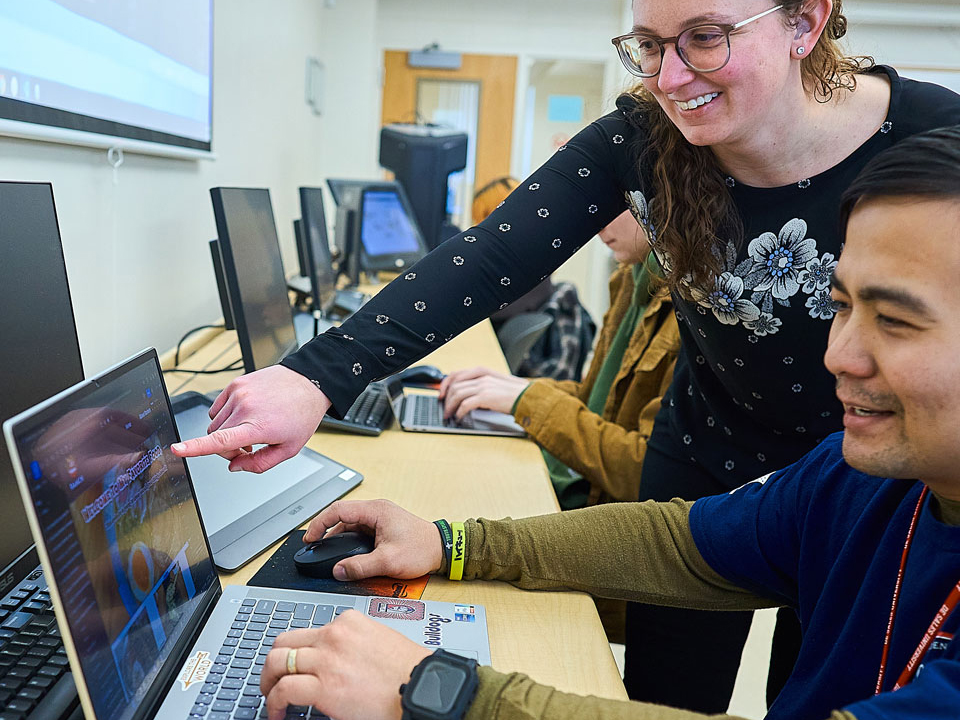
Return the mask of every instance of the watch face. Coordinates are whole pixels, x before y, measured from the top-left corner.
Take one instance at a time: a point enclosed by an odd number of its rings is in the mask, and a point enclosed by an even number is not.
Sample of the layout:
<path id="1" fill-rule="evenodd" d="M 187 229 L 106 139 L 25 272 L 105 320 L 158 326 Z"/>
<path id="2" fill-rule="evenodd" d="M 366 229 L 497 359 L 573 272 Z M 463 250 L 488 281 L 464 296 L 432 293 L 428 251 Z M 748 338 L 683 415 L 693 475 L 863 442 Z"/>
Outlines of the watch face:
<path id="1" fill-rule="evenodd" d="M 459 692 L 467 680 L 467 672 L 464 668 L 451 666 L 441 661 L 433 661 L 424 666 L 418 680 L 413 687 L 409 699 L 413 706 L 442 715 L 450 712 L 454 709 Z"/>

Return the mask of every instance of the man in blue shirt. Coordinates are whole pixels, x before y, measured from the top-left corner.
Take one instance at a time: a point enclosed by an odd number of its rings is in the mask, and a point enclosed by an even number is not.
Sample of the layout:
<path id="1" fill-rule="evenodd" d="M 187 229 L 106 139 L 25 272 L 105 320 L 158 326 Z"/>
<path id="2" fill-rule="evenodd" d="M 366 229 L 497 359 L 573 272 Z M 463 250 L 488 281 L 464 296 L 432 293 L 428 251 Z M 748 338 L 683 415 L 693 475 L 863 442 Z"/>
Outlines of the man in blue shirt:
<path id="1" fill-rule="evenodd" d="M 784 606 L 796 610 L 804 632 L 796 668 L 766 717 L 844 720 L 954 720 L 960 713 L 960 571 L 960 187 L 960 126 L 912 136 L 872 160 L 844 196 L 841 212 L 847 242 L 833 276 L 831 296 L 837 307 L 825 359 L 844 409 L 844 432 L 829 437 L 797 463 L 726 494 L 690 503 L 624 503 L 517 521 L 470 521 L 455 528 L 467 548 L 461 561 L 440 543 L 446 527 L 425 522 L 384 501 L 333 504 L 312 522 L 304 540 L 318 540 L 327 530 L 360 529 L 377 534 L 375 551 L 340 562 L 334 574 L 342 580 L 384 574 L 405 577 L 440 571 L 462 579 L 501 579 L 526 588 L 570 587 L 605 596 L 702 609 L 731 610 Z M 277 638 L 261 677 L 271 717 L 280 717 L 286 705 L 312 705 L 335 717 L 401 717 L 399 687 L 430 651 L 357 613 L 347 612 L 325 629 L 295 631 Z M 689 719 L 707 716 L 657 706 L 567 695 L 518 674 L 504 675 L 486 667 L 474 671 L 479 681 L 475 697 L 455 717 L 542 718 L 580 717 Z"/>

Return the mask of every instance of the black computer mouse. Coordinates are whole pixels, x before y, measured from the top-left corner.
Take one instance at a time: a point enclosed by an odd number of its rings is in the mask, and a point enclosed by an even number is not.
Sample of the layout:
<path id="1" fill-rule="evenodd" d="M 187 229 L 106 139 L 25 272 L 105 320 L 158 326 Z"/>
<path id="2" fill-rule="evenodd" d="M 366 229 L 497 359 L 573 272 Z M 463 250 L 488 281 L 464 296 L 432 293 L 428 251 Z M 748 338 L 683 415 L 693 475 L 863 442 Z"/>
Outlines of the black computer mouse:
<path id="1" fill-rule="evenodd" d="M 294 556 L 294 560 L 297 570 L 301 573 L 309 576 L 329 579 L 333 577 L 333 568 L 340 560 L 357 555 L 369 553 L 374 549 L 375 545 L 374 537 L 360 532 L 345 532 L 340 534 L 329 536 L 320 541 L 312 543 L 297 551 Z"/>
<path id="2" fill-rule="evenodd" d="M 444 379 L 445 375 L 439 368 L 429 365 L 420 365 L 405 369 L 395 375 L 403 383 L 422 383 L 426 384 L 439 383 Z"/>

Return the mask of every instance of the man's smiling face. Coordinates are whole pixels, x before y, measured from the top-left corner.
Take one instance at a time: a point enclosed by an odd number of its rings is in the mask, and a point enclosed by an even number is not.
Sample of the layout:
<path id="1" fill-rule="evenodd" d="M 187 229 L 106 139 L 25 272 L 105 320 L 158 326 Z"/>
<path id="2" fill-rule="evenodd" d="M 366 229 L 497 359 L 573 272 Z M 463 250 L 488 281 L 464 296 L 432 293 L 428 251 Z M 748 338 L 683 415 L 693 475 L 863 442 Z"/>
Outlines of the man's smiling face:
<path id="1" fill-rule="evenodd" d="M 825 364 L 837 379 L 837 395 L 845 407 L 843 453 L 850 465 L 876 476 L 922 479 L 946 496 L 960 498 L 960 199 L 880 198 L 863 199 L 851 213 L 847 227 L 846 244 L 834 276 L 832 294 L 839 307 L 831 329 Z"/>

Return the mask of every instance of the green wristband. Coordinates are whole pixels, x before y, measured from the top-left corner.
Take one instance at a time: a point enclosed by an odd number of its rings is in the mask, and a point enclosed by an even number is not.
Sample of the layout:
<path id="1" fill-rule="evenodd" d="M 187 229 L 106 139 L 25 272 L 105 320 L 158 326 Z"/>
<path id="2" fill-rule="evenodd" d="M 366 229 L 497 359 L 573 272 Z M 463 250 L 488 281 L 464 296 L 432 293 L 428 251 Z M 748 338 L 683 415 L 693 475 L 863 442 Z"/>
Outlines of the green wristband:
<path id="1" fill-rule="evenodd" d="M 453 533 L 450 525 L 445 519 L 441 519 L 434 522 L 440 534 L 441 538 L 446 566 L 448 572 L 451 565 L 453 549 Z"/>

